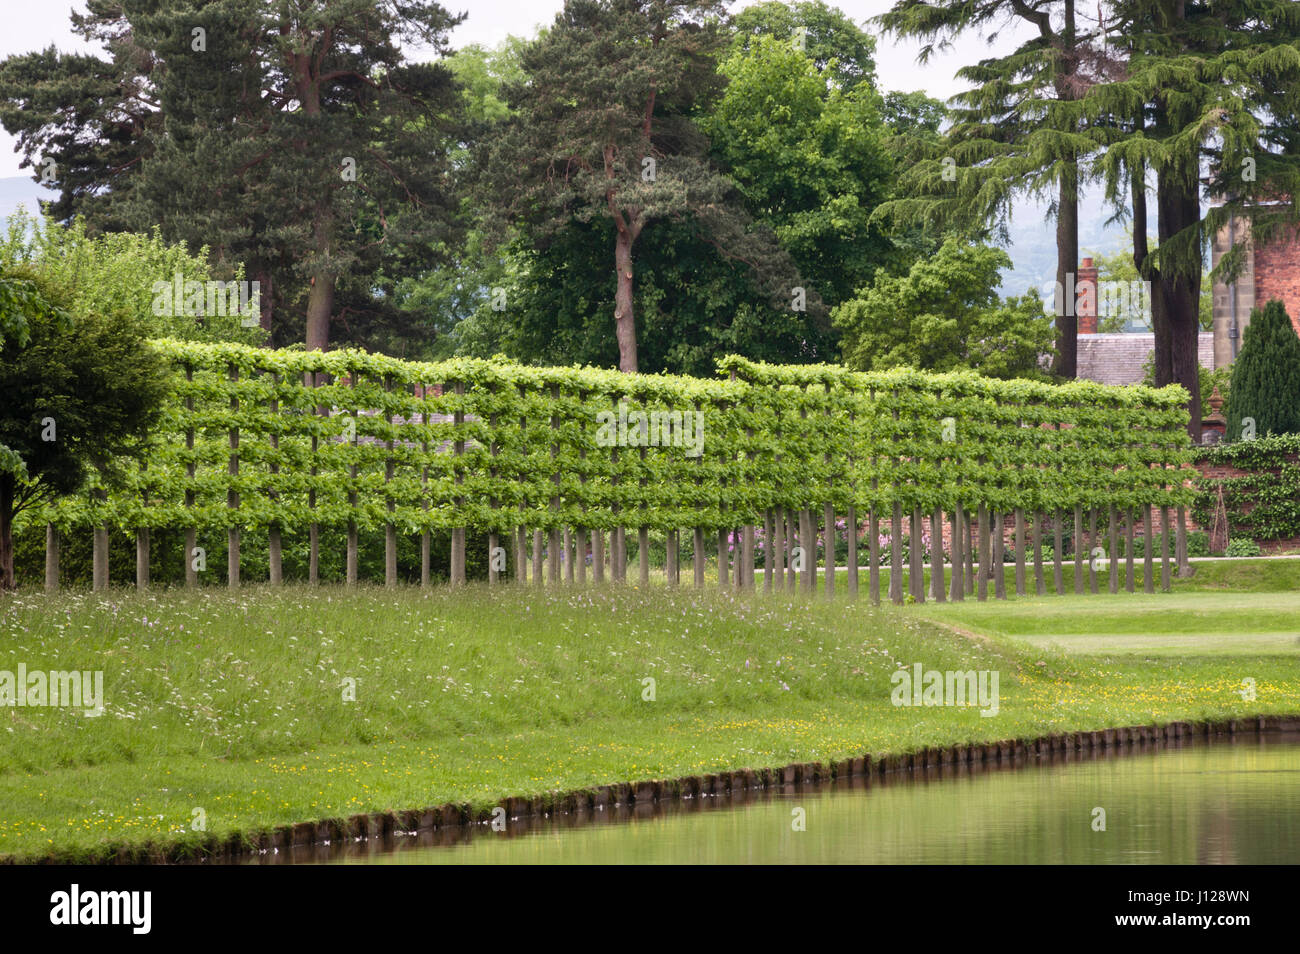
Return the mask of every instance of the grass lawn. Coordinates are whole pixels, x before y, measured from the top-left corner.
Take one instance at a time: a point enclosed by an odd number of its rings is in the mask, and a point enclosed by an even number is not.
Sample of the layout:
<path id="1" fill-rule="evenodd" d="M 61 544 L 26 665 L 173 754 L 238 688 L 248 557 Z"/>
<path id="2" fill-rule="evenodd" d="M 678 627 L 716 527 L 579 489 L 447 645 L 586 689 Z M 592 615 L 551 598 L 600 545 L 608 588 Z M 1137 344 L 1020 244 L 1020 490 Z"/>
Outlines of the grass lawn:
<path id="1" fill-rule="evenodd" d="M 619 781 L 668 777 L 1130 724 L 1300 712 L 1300 675 L 1295 646 L 1273 641 L 1298 606 L 1292 592 L 1219 593 L 1210 569 L 1167 595 L 1034 598 L 1001 603 L 891 607 L 650 587 L 401 589 L 297 587 L 108 594 L 19 592 L 0 601 L 0 670 L 103 670 L 107 705 L 98 719 L 64 708 L 0 708 L 0 856 L 90 858 L 122 843 L 192 843 L 206 836 L 190 829 L 198 809 L 210 835 L 250 832 L 283 823 L 459 802 L 485 807 L 506 796 L 565 791 Z M 890 673 L 917 663 L 938 670 L 998 670 L 1001 711 L 988 719 L 975 708 L 893 706 Z M 1172 654 L 1160 651 L 1183 631 L 1205 638 Z M 1067 652 L 1050 645 L 1049 635 L 1097 641 Z M 1245 677 L 1255 679 L 1257 700 L 1240 698 Z M 1141 652 L 1107 640 L 1154 640 Z M 345 681 L 355 680 L 355 702 L 345 698 Z"/>
<path id="2" fill-rule="evenodd" d="M 917 615 L 991 636 L 1002 637 L 1040 647 L 1052 647 L 1075 653 L 1103 654 L 1136 653 L 1148 656 L 1267 653 L 1300 656 L 1300 591 L 1281 593 L 1200 592 L 1189 594 L 1182 593 L 1096 597 L 1030 597 L 999 603 L 928 604 L 913 608 Z"/>
<path id="3" fill-rule="evenodd" d="M 1234 558 L 1199 561 L 1192 564 L 1193 575 L 1184 579 L 1177 578 L 1171 564 L 1171 591 L 1175 593 L 1214 592 L 1252 593 L 1257 592 L 1283 592 L 1300 590 L 1300 559 L 1291 560 Z M 1074 565 L 1071 559 L 1063 564 L 1063 585 L 1067 596 L 1074 596 Z M 1015 599 L 1015 564 L 1003 564 L 1004 579 L 1009 599 Z M 1108 569 L 1103 561 L 1097 576 L 1098 596 L 1108 596 Z M 1144 593 L 1144 564 L 1139 559 L 1135 564 L 1135 596 Z M 880 570 L 881 597 L 887 599 L 890 570 L 887 565 Z M 1044 582 L 1049 594 L 1054 594 L 1053 567 L 1048 562 L 1044 567 Z M 1035 582 L 1032 564 L 1026 564 L 1026 587 L 1029 594 L 1034 594 Z M 848 572 L 841 566 L 836 573 L 836 584 L 842 593 L 847 585 Z M 860 567 L 860 593 L 867 594 L 868 574 L 866 567 Z M 1125 562 L 1120 560 L 1120 595 L 1128 596 L 1124 589 Z M 1155 590 L 1160 591 L 1160 565 L 1158 559 L 1154 565 Z M 927 563 L 923 573 L 928 593 L 931 574 Z M 951 584 L 951 566 L 945 565 L 946 590 Z M 902 573 L 905 590 L 909 572 L 905 565 Z M 989 600 L 993 599 L 993 584 L 990 580 L 988 587 Z M 1085 590 L 1089 586 L 1086 567 L 1083 574 Z M 824 578 L 819 574 L 818 589 L 824 588 Z M 716 576 L 711 571 L 708 577 L 712 581 Z M 975 596 L 968 596 L 966 601 L 973 601 Z M 761 571 L 757 578 L 762 585 Z"/>

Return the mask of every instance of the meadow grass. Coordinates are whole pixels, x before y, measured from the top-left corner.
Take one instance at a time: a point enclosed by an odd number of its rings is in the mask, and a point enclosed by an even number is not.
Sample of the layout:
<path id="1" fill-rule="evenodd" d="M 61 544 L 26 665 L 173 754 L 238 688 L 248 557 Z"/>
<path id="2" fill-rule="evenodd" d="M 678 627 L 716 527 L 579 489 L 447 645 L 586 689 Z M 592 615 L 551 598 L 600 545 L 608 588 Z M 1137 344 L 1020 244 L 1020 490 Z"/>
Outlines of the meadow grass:
<path id="1" fill-rule="evenodd" d="M 1300 672 L 1294 653 L 1267 647 L 1147 658 L 1136 654 L 1078 655 L 1028 643 L 1037 603 L 1053 601 L 1074 632 L 1109 637 L 1126 611 L 1149 606 L 1150 616 L 1233 613 L 1233 594 L 1178 592 L 1150 597 L 1054 597 L 1002 603 L 895 607 L 667 587 L 470 586 L 461 588 L 250 587 L 240 590 L 17 593 L 0 601 L 0 670 L 103 670 L 107 711 L 96 719 L 70 709 L 4 707 L 0 718 L 0 856 L 94 858 L 124 844 L 184 845 L 287 823 L 456 802 L 486 807 L 506 796 L 569 791 L 615 782 L 679 776 L 1131 724 L 1300 712 Z M 1001 711 L 988 718 L 972 707 L 892 706 L 890 674 L 916 663 L 938 670 L 998 670 Z M 1267 634 L 1294 603 L 1281 592 L 1238 605 L 1235 633 L 1249 636 L 1258 614 Z M 1256 700 L 1241 698 L 1244 677 L 1255 679 Z M 192 830 L 197 810 L 206 821 L 206 833 Z"/>

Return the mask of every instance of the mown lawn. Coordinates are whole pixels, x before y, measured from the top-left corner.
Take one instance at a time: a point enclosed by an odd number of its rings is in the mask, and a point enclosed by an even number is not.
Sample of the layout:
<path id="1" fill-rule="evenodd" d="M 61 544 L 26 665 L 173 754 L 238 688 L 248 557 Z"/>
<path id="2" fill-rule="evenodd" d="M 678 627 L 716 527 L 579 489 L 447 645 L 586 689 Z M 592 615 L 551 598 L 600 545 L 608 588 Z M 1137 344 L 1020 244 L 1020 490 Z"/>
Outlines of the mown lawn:
<path id="1" fill-rule="evenodd" d="M 1295 604 L 1286 592 L 1243 597 L 1191 591 L 1146 597 L 1055 597 L 985 605 L 884 607 L 651 587 L 557 588 L 469 586 L 460 590 L 290 587 L 199 591 L 18 594 L 0 601 L 0 670 L 104 670 L 107 706 L 99 719 L 57 708 L 0 708 L 0 855 L 89 857 L 122 843 L 185 843 L 297 821 L 459 802 L 484 806 L 502 798 L 626 781 L 911 750 L 922 747 L 1129 724 L 1300 712 L 1300 670 L 1291 647 L 1217 647 L 1214 653 L 1079 655 L 1022 641 L 1046 618 L 1069 634 L 1112 637 L 1127 609 L 1165 620 L 1163 632 L 1228 613 L 1238 637 L 1267 637 Z M 998 670 L 1001 711 L 989 719 L 974 708 L 893 706 L 889 674 L 917 663 L 938 670 Z M 1255 680 L 1257 699 L 1242 699 L 1244 677 Z M 346 680 L 355 680 L 355 702 L 344 697 Z M 195 817 L 206 818 L 206 833 L 191 830 Z"/>
<path id="2" fill-rule="evenodd" d="M 1005 637 L 1041 647 L 1054 647 L 1074 653 L 1137 653 L 1147 655 L 1184 655 L 1273 653 L 1300 657 L 1300 591 L 1289 593 L 1211 593 L 1090 597 L 1032 597 L 1001 603 L 928 604 L 915 610 L 920 616 L 993 636 Z"/>

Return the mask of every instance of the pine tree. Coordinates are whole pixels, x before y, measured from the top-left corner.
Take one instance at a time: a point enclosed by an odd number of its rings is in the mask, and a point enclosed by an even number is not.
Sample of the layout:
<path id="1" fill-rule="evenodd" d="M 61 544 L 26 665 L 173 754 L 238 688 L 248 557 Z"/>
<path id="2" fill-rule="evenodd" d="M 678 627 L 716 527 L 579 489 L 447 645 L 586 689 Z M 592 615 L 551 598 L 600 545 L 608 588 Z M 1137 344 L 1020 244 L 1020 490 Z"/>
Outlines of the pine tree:
<path id="1" fill-rule="evenodd" d="M 574 222 L 608 221 L 613 224 L 616 285 L 614 324 L 621 370 L 638 371 L 634 251 L 646 225 L 656 220 L 686 221 L 727 258 L 745 263 L 773 300 L 783 295 L 789 308 L 798 272 L 769 229 L 758 226 L 744 210 L 735 186 L 708 158 L 708 141 L 690 118 L 696 105 L 709 102 L 721 84 L 713 61 L 722 44 L 723 0 L 568 0 L 552 27 L 522 54 L 525 80 L 508 91 L 513 117 L 486 143 L 478 160 L 480 193 L 498 221 L 526 227 L 540 243 Z M 808 290 L 807 311 L 825 310 L 814 290 Z"/>
<path id="2" fill-rule="evenodd" d="M 307 347 L 327 348 L 340 289 L 350 292 L 353 309 L 384 311 L 373 295 L 385 265 L 423 263 L 451 234 L 452 205 L 448 138 L 458 97 L 449 71 L 437 64 L 407 62 L 401 45 L 414 43 L 445 52 L 447 31 L 460 20 L 430 0 L 378 4 L 363 0 L 91 0 L 87 17 L 73 17 L 82 35 L 105 42 L 109 57 L 61 56 L 53 51 L 10 58 L 0 68 L 9 93 L 0 118 L 19 139 L 29 163 L 47 156 L 56 159 L 57 216 L 87 213 L 98 230 L 146 230 L 158 224 L 168 240 L 210 247 L 217 261 L 246 263 L 249 277 L 261 284 L 264 326 L 270 328 L 273 303 L 303 311 Z M 282 320 L 296 338 L 301 326 Z"/>
<path id="3" fill-rule="evenodd" d="M 1227 422 L 1229 440 L 1238 440 L 1253 435 L 1300 433 L 1300 339 L 1281 301 L 1273 299 L 1262 308 L 1254 309 L 1244 334 L 1242 348 L 1233 366 L 1229 397 L 1224 411 Z"/>
<path id="4" fill-rule="evenodd" d="M 1201 433 L 1198 344 L 1203 245 L 1234 216 L 1250 218 L 1254 240 L 1264 242 L 1298 219 L 1295 202 L 1277 202 L 1278 196 L 1300 196 L 1300 139 L 1295 120 L 1300 108 L 1300 4 L 1274 0 L 1114 0 L 1107 26 L 1110 46 L 1122 60 L 1123 74 L 1091 87 L 1076 106 L 1103 134 L 1096 170 L 1103 177 L 1109 199 L 1131 211 L 1135 266 L 1144 280 L 1150 281 L 1156 386 L 1178 383 L 1189 391 L 1189 434 L 1198 441 Z M 1230 281 L 1243 261 L 1240 247 L 1220 261 L 1218 276 Z M 1158 250 L 1148 248 L 1148 193 L 1154 187 Z M 1202 214 L 1204 200 L 1219 203 Z"/>

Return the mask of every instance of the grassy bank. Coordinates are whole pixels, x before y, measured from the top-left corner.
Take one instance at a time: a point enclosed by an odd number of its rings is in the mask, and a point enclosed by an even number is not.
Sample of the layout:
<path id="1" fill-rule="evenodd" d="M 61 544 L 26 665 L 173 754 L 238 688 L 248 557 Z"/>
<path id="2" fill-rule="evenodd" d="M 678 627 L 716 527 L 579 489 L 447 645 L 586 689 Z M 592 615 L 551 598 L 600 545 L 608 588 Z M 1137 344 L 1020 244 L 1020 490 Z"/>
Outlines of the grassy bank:
<path id="1" fill-rule="evenodd" d="M 959 607 L 989 618 L 927 616 L 936 606 L 892 608 L 652 588 L 559 589 L 473 586 L 460 590 L 252 588 L 240 591 L 19 594 L 0 603 L 0 670 L 103 670 L 108 705 L 98 719 L 65 708 L 0 708 L 0 855 L 87 857 L 119 844 L 190 842 L 297 821 L 456 802 L 487 805 L 509 796 L 733 769 L 1129 724 L 1300 712 L 1300 668 L 1288 647 L 1233 645 L 1261 620 L 1294 611 L 1287 594 L 1255 593 L 1248 612 L 1219 605 L 1222 594 L 1190 591 L 1152 597 L 1059 597 Z M 1175 656 L 1071 654 L 1026 640 L 1013 626 L 1014 611 L 1038 605 L 1037 618 L 1077 618 L 1068 631 L 1107 635 L 1095 611 L 1112 598 L 1134 608 L 1143 600 L 1171 632 L 1205 612 L 1237 612 L 1231 639 Z M 976 708 L 892 706 L 890 673 L 916 662 L 930 669 L 1000 671 L 1000 713 L 983 719 Z M 1257 700 L 1241 699 L 1242 678 L 1255 679 Z M 191 830 L 195 817 L 206 819 L 206 833 Z"/>

